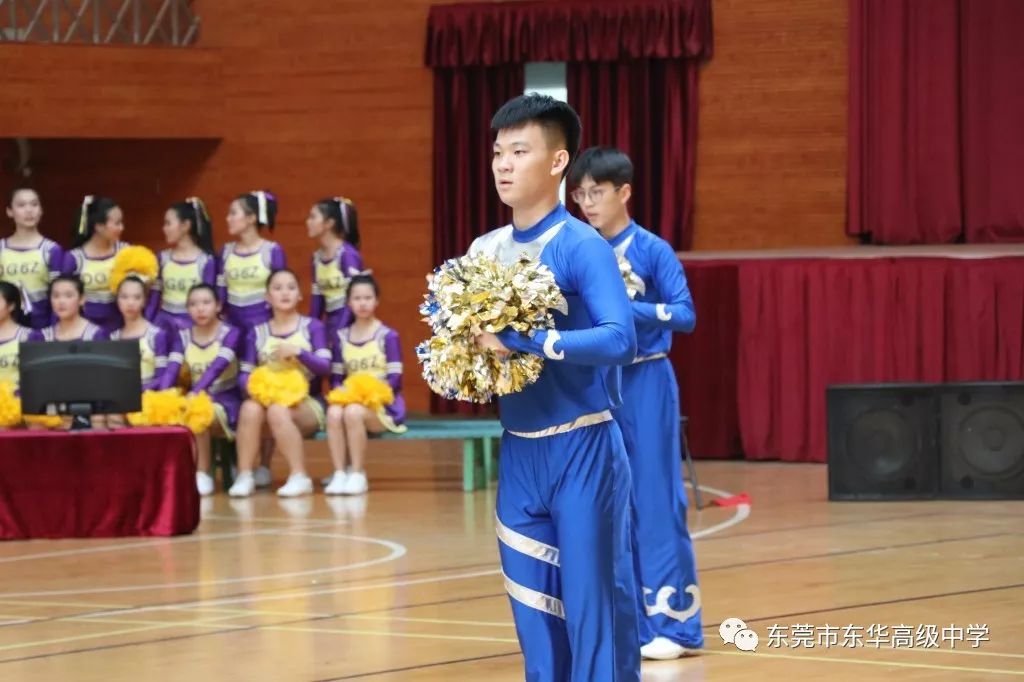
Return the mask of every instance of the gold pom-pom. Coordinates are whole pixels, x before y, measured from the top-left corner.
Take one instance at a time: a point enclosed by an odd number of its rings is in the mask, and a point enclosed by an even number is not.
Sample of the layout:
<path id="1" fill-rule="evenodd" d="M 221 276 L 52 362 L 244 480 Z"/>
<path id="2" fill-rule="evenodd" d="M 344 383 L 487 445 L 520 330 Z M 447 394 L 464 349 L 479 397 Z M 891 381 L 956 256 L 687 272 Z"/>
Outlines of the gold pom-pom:
<path id="1" fill-rule="evenodd" d="M 437 333 L 439 326 L 457 336 L 475 335 L 485 332 L 495 333 L 508 328 L 524 333 L 554 326 L 550 309 L 565 309 L 566 302 L 555 281 L 554 274 L 545 265 L 524 256 L 515 262 L 507 265 L 490 256 L 479 254 L 449 260 L 439 269 L 431 280 L 425 305 L 422 309 Z"/>
<path id="2" fill-rule="evenodd" d="M 642 278 L 633 271 L 631 262 L 623 256 L 618 258 L 618 266 L 630 300 L 633 300 L 639 294 L 644 294 L 646 286 Z"/>
<path id="3" fill-rule="evenodd" d="M 0 428 L 9 428 L 18 425 L 22 420 L 21 403 L 19 398 L 15 394 L 15 389 L 12 383 L 4 381 L 0 383 Z"/>
<path id="4" fill-rule="evenodd" d="M 334 389 L 327 394 L 327 402 L 331 404 L 343 405 L 356 404 L 362 405 L 375 412 L 394 402 L 394 392 L 390 385 L 372 374 L 364 372 L 360 372 L 347 377 L 342 386 Z"/>
<path id="5" fill-rule="evenodd" d="M 537 261 L 524 257 L 510 264 L 504 264 L 490 256 L 479 254 L 449 260 L 428 279 L 429 292 L 421 310 L 435 335 L 417 347 L 417 356 L 422 365 L 423 376 L 433 391 L 447 398 L 482 403 L 489 402 L 493 397 L 518 392 L 537 381 L 543 368 L 543 359 L 532 354 L 514 353 L 505 358 L 476 345 L 474 337 L 483 332 L 496 333 L 509 328 L 524 334 L 554 327 L 553 309 L 567 312 L 565 299 L 550 269 Z"/>
<path id="6" fill-rule="evenodd" d="M 120 250 L 115 256 L 110 277 L 110 289 L 116 294 L 121 283 L 130 275 L 138 277 L 145 283 L 150 283 L 157 277 L 159 269 L 159 263 L 154 253 L 146 247 L 138 246 L 129 246 Z"/>
<path id="7" fill-rule="evenodd" d="M 187 397 L 183 420 L 183 424 L 194 434 L 199 434 L 208 430 L 214 421 L 215 415 L 214 404 L 207 392 L 202 392 Z"/>
<path id="8" fill-rule="evenodd" d="M 423 365 L 423 376 L 432 390 L 445 398 L 477 403 L 489 403 L 494 397 L 519 392 L 539 379 L 544 363 L 542 358 L 528 353 L 514 353 L 503 359 L 491 351 L 480 349 L 473 340 L 440 334 L 422 343 L 416 349 L 418 358 Z"/>
<path id="9" fill-rule="evenodd" d="M 48 429 L 55 429 L 63 426 L 63 418 L 58 415 L 29 415 L 25 414 L 22 419 L 27 426 L 39 426 Z"/>
<path id="10" fill-rule="evenodd" d="M 128 422 L 134 426 L 169 426 L 182 425 L 186 409 L 186 399 L 174 388 L 160 391 L 145 391 L 142 395 L 142 411 L 138 413 L 132 413 L 127 415 Z"/>
<path id="11" fill-rule="evenodd" d="M 248 382 L 248 392 L 251 397 L 265 407 L 275 404 L 293 407 L 307 397 L 309 392 L 309 384 L 299 369 L 293 368 L 284 368 L 265 365 L 257 368 L 251 373 Z"/>

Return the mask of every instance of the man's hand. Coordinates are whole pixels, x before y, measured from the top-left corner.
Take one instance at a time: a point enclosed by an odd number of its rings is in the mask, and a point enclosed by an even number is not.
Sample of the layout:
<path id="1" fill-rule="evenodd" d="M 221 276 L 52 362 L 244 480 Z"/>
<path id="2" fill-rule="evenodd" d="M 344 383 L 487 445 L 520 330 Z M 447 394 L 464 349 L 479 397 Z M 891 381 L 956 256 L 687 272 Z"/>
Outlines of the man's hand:
<path id="1" fill-rule="evenodd" d="M 492 350 L 500 357 L 507 357 L 511 352 L 498 338 L 495 334 L 488 332 L 483 332 L 475 337 L 476 344 L 482 348 Z"/>

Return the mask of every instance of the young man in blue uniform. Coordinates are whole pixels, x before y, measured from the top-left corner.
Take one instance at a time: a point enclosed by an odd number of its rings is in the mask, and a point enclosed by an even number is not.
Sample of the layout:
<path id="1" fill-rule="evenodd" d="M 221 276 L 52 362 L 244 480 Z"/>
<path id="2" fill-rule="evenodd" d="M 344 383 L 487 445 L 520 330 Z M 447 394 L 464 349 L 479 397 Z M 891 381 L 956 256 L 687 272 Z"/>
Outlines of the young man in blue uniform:
<path id="1" fill-rule="evenodd" d="M 693 548 L 686 521 L 686 497 L 681 477 L 680 408 L 677 382 L 668 356 L 673 332 L 692 333 L 697 319 L 682 265 L 668 242 L 632 222 L 628 210 L 634 168 L 628 156 L 617 149 L 596 147 L 586 150 L 574 165 L 570 176 L 571 196 L 579 204 L 589 222 L 613 248 L 618 259 L 629 261 L 632 316 L 637 333 L 637 354 L 623 370 L 623 404 L 613 413 L 622 431 L 630 461 L 635 498 L 639 588 L 645 600 L 640 608 L 641 655 L 653 659 L 672 659 L 695 652 L 703 646 L 700 599 Z"/>
<path id="2" fill-rule="evenodd" d="M 619 404 L 620 367 L 635 357 L 635 332 L 628 297 L 617 271 L 614 251 L 592 228 L 570 215 L 559 199 L 559 186 L 578 149 L 581 128 L 578 116 L 567 104 L 536 94 L 518 97 L 505 104 L 493 118 L 494 141 L 492 168 L 499 197 L 513 209 L 513 224 L 485 234 L 472 243 L 470 254 L 487 253 L 509 263 L 524 253 L 550 267 L 568 305 L 554 314 L 556 328 L 526 336 L 510 330 L 478 336 L 477 343 L 500 352 L 530 352 L 546 359 L 539 381 L 519 393 L 500 398 L 501 421 L 506 430 L 502 440 L 496 522 L 503 573 L 530 682 L 637 682 L 639 678 L 639 642 L 630 503 L 631 482 L 624 441 L 610 411 Z"/>

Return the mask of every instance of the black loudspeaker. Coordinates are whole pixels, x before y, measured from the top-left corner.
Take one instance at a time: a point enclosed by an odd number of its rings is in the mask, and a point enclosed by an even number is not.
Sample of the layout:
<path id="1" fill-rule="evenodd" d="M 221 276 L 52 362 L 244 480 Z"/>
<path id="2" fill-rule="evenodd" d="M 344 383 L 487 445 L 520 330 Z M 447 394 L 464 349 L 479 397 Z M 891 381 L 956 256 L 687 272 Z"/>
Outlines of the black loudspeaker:
<path id="1" fill-rule="evenodd" d="M 936 440 L 938 432 L 938 397 L 933 385 L 879 385 L 831 386 L 827 390 L 829 500 L 934 499 L 939 493 L 938 450 Z"/>
<path id="2" fill-rule="evenodd" d="M 974 384 L 951 384 L 943 387 L 941 398 L 941 475 L 940 492 L 943 497 L 997 499 L 1024 499 L 1024 383 L 978 383 Z"/>

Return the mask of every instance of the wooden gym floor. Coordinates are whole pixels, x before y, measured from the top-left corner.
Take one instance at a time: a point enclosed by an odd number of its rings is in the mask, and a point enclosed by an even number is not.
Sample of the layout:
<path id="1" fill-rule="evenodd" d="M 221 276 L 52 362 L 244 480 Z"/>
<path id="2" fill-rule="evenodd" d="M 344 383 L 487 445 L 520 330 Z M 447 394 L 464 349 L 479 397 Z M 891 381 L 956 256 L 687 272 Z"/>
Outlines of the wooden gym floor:
<path id="1" fill-rule="evenodd" d="M 521 681 L 521 660 L 499 574 L 492 522 L 494 491 L 461 494 L 456 446 L 376 443 L 371 453 L 371 493 L 367 500 L 311 498 L 283 502 L 267 492 L 245 501 L 232 501 L 221 493 L 204 503 L 204 520 L 194 537 L 0 543 L 0 681 L 232 680 Z M 751 680 L 994 680 L 1024 678 L 1024 502 L 827 503 L 824 466 L 706 462 L 697 464 L 706 496 L 748 492 L 752 506 L 691 511 L 703 595 L 706 654 L 686 661 L 644 664 L 644 681 Z M 988 627 L 988 639 L 975 649 L 967 641 L 939 648 L 843 647 L 781 648 L 769 646 L 769 626 L 885 626 Z M 731 617 L 742 618 L 761 638 L 755 653 L 722 644 L 717 625 Z M 310 470 L 321 475 L 329 468 L 319 449 Z"/>

